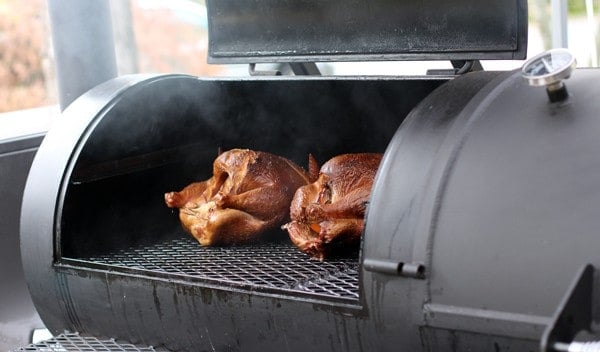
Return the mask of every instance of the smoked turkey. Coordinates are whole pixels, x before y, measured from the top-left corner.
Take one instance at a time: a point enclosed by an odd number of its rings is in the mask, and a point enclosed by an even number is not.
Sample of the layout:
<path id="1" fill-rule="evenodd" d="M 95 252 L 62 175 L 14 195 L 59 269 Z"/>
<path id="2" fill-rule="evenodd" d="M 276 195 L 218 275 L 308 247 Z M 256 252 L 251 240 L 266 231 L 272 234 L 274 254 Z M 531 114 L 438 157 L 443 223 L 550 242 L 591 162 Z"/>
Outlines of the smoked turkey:
<path id="1" fill-rule="evenodd" d="M 356 251 L 360 244 L 360 239 L 363 231 L 365 211 L 376 173 L 382 158 L 382 154 L 361 153 L 339 155 L 326 162 L 321 168 L 316 181 L 311 184 L 300 187 L 296 192 L 291 203 L 290 212 L 292 221 L 282 227 L 288 231 L 291 240 L 300 250 L 317 259 L 322 260 L 330 256 Z"/>
<path id="2" fill-rule="evenodd" d="M 289 206 L 295 191 L 300 187 L 309 183 L 308 173 L 288 159 L 268 153 L 246 149 L 232 149 L 219 155 L 213 163 L 213 176 L 205 181 L 190 184 L 179 192 L 169 192 L 164 195 L 167 206 L 171 208 L 179 208 L 179 217 L 183 227 L 202 245 L 207 246 L 243 244 L 260 240 L 267 230 L 279 227 L 289 219 Z"/>

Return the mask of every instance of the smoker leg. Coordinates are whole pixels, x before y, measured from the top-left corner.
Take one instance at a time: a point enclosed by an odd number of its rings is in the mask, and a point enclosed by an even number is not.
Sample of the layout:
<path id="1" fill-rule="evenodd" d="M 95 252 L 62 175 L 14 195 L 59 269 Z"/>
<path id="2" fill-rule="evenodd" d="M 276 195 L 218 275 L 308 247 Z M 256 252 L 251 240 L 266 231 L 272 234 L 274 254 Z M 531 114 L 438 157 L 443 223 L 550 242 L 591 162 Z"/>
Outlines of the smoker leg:
<path id="1" fill-rule="evenodd" d="M 591 331 L 591 326 L 593 318 L 592 310 L 594 297 L 593 294 L 594 275 L 596 271 L 593 266 L 588 264 L 580 269 L 555 313 L 551 323 L 546 329 L 542 337 L 540 348 L 541 352 L 561 351 L 570 352 L 600 352 L 600 342 L 572 342 L 577 334 L 583 331 Z"/>

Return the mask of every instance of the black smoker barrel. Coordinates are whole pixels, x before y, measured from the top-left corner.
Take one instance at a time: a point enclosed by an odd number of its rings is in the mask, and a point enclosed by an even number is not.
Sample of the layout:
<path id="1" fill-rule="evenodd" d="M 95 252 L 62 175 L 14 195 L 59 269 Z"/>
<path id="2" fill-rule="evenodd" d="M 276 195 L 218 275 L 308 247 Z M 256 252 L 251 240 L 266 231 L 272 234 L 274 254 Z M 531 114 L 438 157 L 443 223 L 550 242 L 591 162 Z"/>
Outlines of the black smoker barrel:
<path id="1" fill-rule="evenodd" d="M 389 145 L 374 186 L 368 215 L 363 248 L 364 265 L 369 267 L 362 280 L 378 283 L 371 297 L 390 307 L 396 299 L 398 310 L 383 309 L 385 322 L 395 318 L 405 323 L 397 334 L 429 350 L 469 350 L 473 345 L 487 351 L 504 345 L 507 337 L 516 340 L 539 340 L 547 327 L 554 323 L 555 311 L 565 303 L 565 298 L 581 267 L 590 264 L 597 268 L 600 264 L 600 238 L 597 234 L 600 219 L 597 215 L 600 204 L 600 180 L 598 99 L 600 70 L 576 70 L 566 83 L 571 96 L 563 102 L 550 103 L 544 89 L 528 86 L 520 72 L 505 73 L 495 78 L 469 99 L 457 94 L 465 84 L 479 76 L 474 74 L 451 81 L 439 88 L 420 104 L 405 121 Z M 572 329 L 571 339 L 578 330 L 575 323 L 581 314 L 589 315 L 586 330 L 600 317 L 597 303 L 598 277 L 596 272 L 587 289 L 588 299 L 580 298 L 562 329 Z M 394 272 L 385 269 L 393 266 L 401 268 L 407 264 L 423 270 L 425 279 L 413 278 L 401 270 Z M 476 340 L 487 341 L 480 346 Z"/>
<path id="2" fill-rule="evenodd" d="M 204 80 L 184 76 L 132 77 L 111 81 L 86 94 L 65 112 L 65 120 L 49 133 L 34 162 L 25 193 L 22 221 L 22 251 L 32 296 L 43 319 L 53 331 L 68 329 L 100 336 L 115 334 L 129 341 L 184 350 L 210 349 L 257 350 L 389 350 L 399 345 L 408 350 L 473 350 L 503 349 L 534 350 L 581 265 L 600 265 L 597 253 L 600 239 L 595 233 L 600 224 L 595 212 L 600 206 L 598 156 L 598 70 L 577 70 L 567 83 L 572 96 L 565 102 L 550 104 L 543 89 L 528 87 L 518 72 L 476 72 L 451 80 L 314 79 Z M 175 215 L 162 205 L 162 192 L 206 176 L 217 147 L 247 147 L 279 153 L 300 163 L 312 151 L 320 160 L 344 151 L 383 150 L 388 146 L 374 186 L 360 258 L 347 258 L 323 263 L 312 261 L 285 242 L 226 248 L 201 248 L 180 230 Z M 408 116 L 388 144 L 389 133 L 411 107 L 432 91 Z M 311 105 L 291 97 L 309 97 Z M 255 123 L 258 118 L 272 123 Z"/>
<path id="3" fill-rule="evenodd" d="M 209 177 L 217 151 L 238 147 L 262 150 L 285 156 L 306 167 L 309 152 L 322 162 L 343 152 L 384 152 L 395 131 L 412 108 L 446 79 L 295 78 L 210 80 L 174 75 L 151 77 L 135 76 L 118 78 L 101 85 L 82 96 L 64 111 L 63 117 L 47 135 L 32 167 L 24 196 L 22 226 L 24 265 L 34 303 L 47 326 L 55 333 L 69 330 L 100 337 L 108 336 L 148 345 L 165 345 L 175 350 L 230 349 L 236 350 L 279 349 L 289 343 L 292 350 L 318 340 L 316 348 L 339 350 L 361 346 L 356 337 L 372 329 L 363 300 L 359 258 L 345 258 L 323 263 L 310 259 L 292 246 L 283 230 L 278 231 L 282 241 L 250 246 L 223 248 L 202 248 L 182 230 L 176 214 L 164 205 L 163 193 Z M 364 339 L 365 346 L 377 346 L 378 340 Z M 316 330 L 306 335 L 307 326 L 315 326 Z"/>

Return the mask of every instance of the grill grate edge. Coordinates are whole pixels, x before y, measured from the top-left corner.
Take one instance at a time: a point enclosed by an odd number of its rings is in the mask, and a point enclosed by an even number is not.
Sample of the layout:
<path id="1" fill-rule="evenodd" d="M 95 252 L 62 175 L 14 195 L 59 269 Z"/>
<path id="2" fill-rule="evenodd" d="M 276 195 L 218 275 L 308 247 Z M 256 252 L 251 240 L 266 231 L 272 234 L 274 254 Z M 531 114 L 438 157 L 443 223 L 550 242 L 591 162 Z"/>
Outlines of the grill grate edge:
<path id="1" fill-rule="evenodd" d="M 194 239 L 187 237 L 170 240 L 155 244 L 119 250 L 115 252 L 82 259 L 91 263 L 110 267 L 117 272 L 119 268 L 138 271 L 150 277 L 157 274 L 183 279 L 206 280 L 235 286 L 252 287 L 252 289 L 275 290 L 283 290 L 287 293 L 297 293 L 355 301 L 359 298 L 359 265 L 356 258 L 338 258 L 322 262 L 311 258 L 301 252 L 290 243 L 265 243 L 252 245 L 225 247 L 201 247 Z"/>
<path id="2" fill-rule="evenodd" d="M 152 346 L 144 347 L 131 344 L 124 344 L 117 342 L 113 339 L 101 340 L 95 337 L 82 336 L 78 333 L 66 332 L 53 338 L 13 350 L 10 352 L 78 352 L 82 351 L 124 352 L 169 352 L 165 349 L 156 349 Z"/>

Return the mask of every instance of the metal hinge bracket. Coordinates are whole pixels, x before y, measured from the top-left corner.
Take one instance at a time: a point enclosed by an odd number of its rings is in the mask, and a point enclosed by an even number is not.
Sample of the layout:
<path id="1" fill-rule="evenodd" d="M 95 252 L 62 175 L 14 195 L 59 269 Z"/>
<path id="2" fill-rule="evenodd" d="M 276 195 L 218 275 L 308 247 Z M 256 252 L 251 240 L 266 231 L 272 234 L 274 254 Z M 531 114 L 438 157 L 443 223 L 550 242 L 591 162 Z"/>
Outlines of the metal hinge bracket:
<path id="1" fill-rule="evenodd" d="M 369 258 L 364 260 L 363 265 L 364 269 L 368 271 L 392 275 L 421 279 L 425 279 L 425 266 L 420 263 L 408 263 L 378 259 L 371 259 Z"/>
<path id="2" fill-rule="evenodd" d="M 577 351 L 600 352 L 600 341 L 582 342 L 572 342 L 577 334 L 582 331 L 591 331 L 591 326 L 593 319 L 592 309 L 593 305 L 593 288 L 595 268 L 589 264 L 582 267 L 578 272 L 554 314 L 551 322 L 543 333 L 540 343 L 540 352 L 568 351 L 571 352 Z"/>
<path id="3" fill-rule="evenodd" d="M 317 76 L 322 75 L 320 71 L 315 62 L 303 62 L 299 63 L 284 63 L 280 64 L 278 69 L 272 70 L 256 70 L 256 63 L 249 64 L 249 72 L 250 76 L 271 76 L 292 75 L 301 76 L 308 75 Z"/>
<path id="4" fill-rule="evenodd" d="M 452 69 L 433 69 L 427 70 L 427 75 L 440 76 L 451 76 L 462 75 L 470 72 L 477 71 L 483 71 L 483 67 L 479 60 L 450 60 L 453 67 Z"/>

